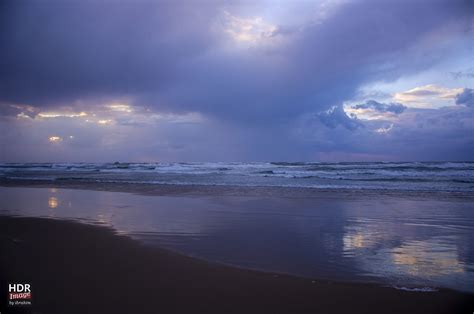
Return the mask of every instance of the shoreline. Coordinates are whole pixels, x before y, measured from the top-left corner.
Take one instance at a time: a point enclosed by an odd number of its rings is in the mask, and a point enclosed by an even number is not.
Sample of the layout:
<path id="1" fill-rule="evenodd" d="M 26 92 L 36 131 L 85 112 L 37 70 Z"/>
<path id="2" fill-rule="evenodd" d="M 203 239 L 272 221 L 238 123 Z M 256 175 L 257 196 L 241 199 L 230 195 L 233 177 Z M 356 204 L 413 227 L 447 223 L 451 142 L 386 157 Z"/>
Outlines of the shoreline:
<path id="1" fill-rule="evenodd" d="M 402 197 L 405 199 L 432 199 L 454 201 L 474 201 L 474 193 L 463 192 L 429 191 L 392 190 L 388 189 L 382 190 L 360 189 L 338 189 L 302 187 L 258 186 L 210 185 L 153 184 L 147 183 L 125 183 L 84 182 L 69 180 L 51 180 L 53 181 L 38 180 L 10 179 L 0 178 L 0 187 L 49 188 L 57 188 L 114 192 L 129 193 L 148 196 L 236 196 L 259 197 L 300 198 L 319 198 L 323 199 L 334 198 L 358 199 L 360 198 L 367 199 L 385 197 Z"/>
<path id="2" fill-rule="evenodd" d="M 471 313 L 474 309 L 474 295 L 445 289 L 434 292 L 413 292 L 372 284 L 331 282 L 232 267 L 189 257 L 164 249 L 146 246 L 126 236 L 118 235 L 110 228 L 62 220 L 0 216 L 0 241 L 2 252 L 10 252 L 0 256 L 0 269 L 1 293 L 6 296 L 6 287 L 9 282 L 28 282 L 32 283 L 33 307 L 35 311 L 49 313 L 151 313 L 155 312 L 172 313 L 202 312 L 207 313 L 359 313 Z M 6 304 L 2 303 L 0 307 L 3 311 Z M 22 308 L 27 313 L 32 308 Z"/>

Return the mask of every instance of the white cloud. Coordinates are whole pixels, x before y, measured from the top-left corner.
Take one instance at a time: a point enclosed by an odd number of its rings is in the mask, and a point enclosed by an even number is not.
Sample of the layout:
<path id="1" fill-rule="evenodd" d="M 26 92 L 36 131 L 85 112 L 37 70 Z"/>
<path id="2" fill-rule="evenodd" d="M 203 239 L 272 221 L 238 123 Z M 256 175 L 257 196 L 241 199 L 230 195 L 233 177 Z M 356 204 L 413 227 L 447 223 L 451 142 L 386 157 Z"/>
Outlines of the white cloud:
<path id="1" fill-rule="evenodd" d="M 272 37 L 278 29 L 278 27 L 266 21 L 262 17 L 258 16 L 245 18 L 232 15 L 232 14 L 227 11 L 223 11 L 223 31 L 230 36 L 233 40 L 237 42 L 254 44 L 263 41 Z"/>
<path id="2" fill-rule="evenodd" d="M 391 124 L 390 125 L 386 127 L 382 127 L 375 130 L 376 133 L 382 134 L 386 134 L 388 133 L 393 129 L 394 125 L 393 123 Z"/>
<path id="3" fill-rule="evenodd" d="M 432 84 L 416 87 L 406 91 L 402 92 L 395 93 L 393 96 L 394 101 L 401 102 L 405 104 L 410 107 L 421 108 L 437 108 L 448 105 L 453 105 L 453 100 L 455 99 L 456 95 L 462 92 L 464 88 L 449 88 L 438 85 Z"/>

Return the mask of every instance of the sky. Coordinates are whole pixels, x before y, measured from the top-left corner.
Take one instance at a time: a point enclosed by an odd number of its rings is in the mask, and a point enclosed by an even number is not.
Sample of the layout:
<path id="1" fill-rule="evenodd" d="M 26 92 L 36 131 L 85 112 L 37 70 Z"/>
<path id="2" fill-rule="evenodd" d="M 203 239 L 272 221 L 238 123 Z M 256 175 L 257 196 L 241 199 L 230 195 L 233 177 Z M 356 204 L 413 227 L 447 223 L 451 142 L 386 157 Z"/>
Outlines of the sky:
<path id="1" fill-rule="evenodd" d="M 0 162 L 69 162 L 250 161 L 474 161 L 474 2 L 469 0 L 409 0 L 223 1 L 122 1 L 102 0 L 26 1 L 4 0 L 0 5 Z"/>

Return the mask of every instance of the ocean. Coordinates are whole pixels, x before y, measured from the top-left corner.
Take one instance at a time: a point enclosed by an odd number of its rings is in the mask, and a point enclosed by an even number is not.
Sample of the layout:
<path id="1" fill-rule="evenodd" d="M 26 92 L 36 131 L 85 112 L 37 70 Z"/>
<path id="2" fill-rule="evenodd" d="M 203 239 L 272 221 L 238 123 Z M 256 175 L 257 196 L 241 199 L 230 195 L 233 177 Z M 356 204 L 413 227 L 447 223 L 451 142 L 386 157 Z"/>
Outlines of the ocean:
<path id="1" fill-rule="evenodd" d="M 258 162 L 246 163 L 242 162 L 228 163 L 221 162 L 209 163 L 114 163 L 0 163 L 0 180 L 9 180 L 62 181 L 84 183 L 90 182 L 99 183 L 169 184 L 174 185 L 236 186 L 249 187 L 259 186 L 266 187 L 283 187 L 327 189 L 374 190 L 424 191 L 457 192 L 474 192 L 474 162 L 342 162 L 338 163 L 300 162 Z"/>

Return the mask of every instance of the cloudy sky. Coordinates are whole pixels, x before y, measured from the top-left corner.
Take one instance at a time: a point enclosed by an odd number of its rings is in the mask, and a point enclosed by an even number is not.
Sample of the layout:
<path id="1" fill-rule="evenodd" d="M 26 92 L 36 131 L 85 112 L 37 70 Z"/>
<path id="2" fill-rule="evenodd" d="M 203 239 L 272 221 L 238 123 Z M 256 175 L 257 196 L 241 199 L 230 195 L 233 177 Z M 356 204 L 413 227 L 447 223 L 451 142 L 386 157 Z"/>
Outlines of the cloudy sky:
<path id="1" fill-rule="evenodd" d="M 227 1 L 23 1 L 7 0 L 0 3 L 0 162 L 49 161 L 55 162 L 150 161 L 267 161 L 474 160 L 474 2 L 457 0 L 436 1 L 407 0 Z"/>

